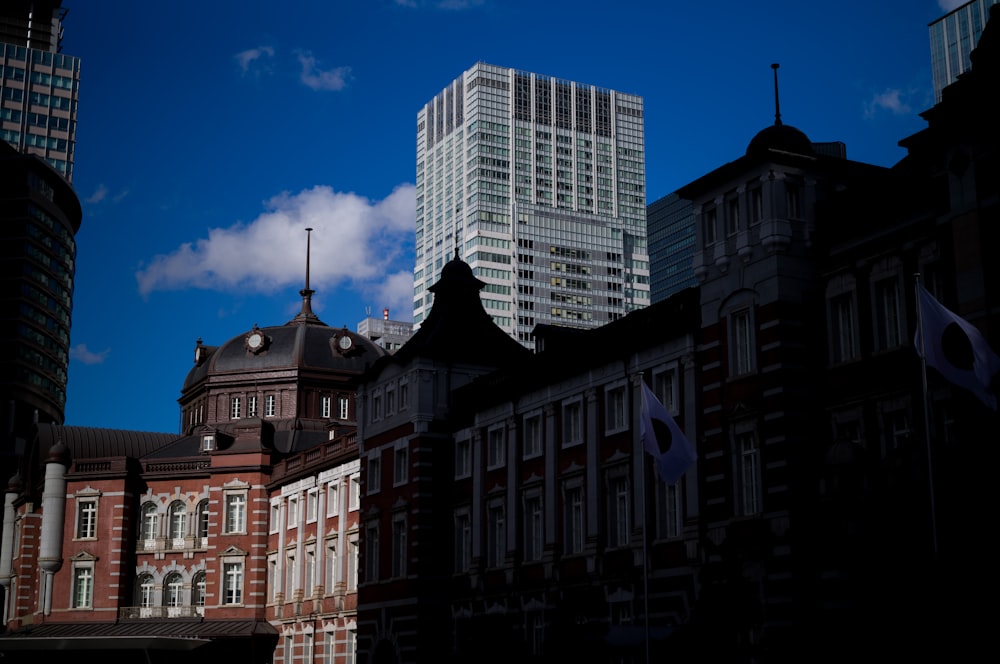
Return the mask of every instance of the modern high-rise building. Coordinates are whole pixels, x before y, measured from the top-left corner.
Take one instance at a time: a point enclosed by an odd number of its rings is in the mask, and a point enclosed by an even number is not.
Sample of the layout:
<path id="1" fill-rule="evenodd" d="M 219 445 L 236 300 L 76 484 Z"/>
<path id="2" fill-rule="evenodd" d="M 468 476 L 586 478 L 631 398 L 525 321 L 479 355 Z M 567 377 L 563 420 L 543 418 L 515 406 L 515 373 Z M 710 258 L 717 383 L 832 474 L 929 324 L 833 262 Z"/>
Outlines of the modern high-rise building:
<path id="1" fill-rule="evenodd" d="M 943 89 L 955 81 L 960 74 L 970 69 L 970 55 L 978 42 L 983 29 L 988 19 L 991 6 L 1000 3 L 1000 0 L 972 0 L 929 24 L 929 30 L 933 84 L 936 104 L 941 101 Z"/>
<path id="2" fill-rule="evenodd" d="M 80 62 L 78 58 L 61 53 L 62 23 L 67 11 L 61 7 L 61 0 L 4 0 L 0 8 L 0 139 L 15 147 L 19 152 L 38 155 L 48 162 L 71 183 L 75 148 Z"/>
<path id="3" fill-rule="evenodd" d="M 675 192 L 654 201 L 647 208 L 647 216 L 651 279 L 651 302 L 656 303 L 683 289 L 697 285 L 693 265 L 695 238 L 694 215 L 691 201 L 682 198 Z"/>
<path id="4" fill-rule="evenodd" d="M 529 348 L 533 346 L 532 330 L 539 323 L 596 328 L 649 304 L 649 262 L 646 244 L 646 215 L 643 101 L 639 96 L 479 62 L 430 100 L 417 114 L 417 189 L 414 323 L 417 328 L 430 311 L 433 296 L 428 289 L 447 261 L 458 254 L 486 285 L 481 296 L 486 310 L 498 326 Z"/>

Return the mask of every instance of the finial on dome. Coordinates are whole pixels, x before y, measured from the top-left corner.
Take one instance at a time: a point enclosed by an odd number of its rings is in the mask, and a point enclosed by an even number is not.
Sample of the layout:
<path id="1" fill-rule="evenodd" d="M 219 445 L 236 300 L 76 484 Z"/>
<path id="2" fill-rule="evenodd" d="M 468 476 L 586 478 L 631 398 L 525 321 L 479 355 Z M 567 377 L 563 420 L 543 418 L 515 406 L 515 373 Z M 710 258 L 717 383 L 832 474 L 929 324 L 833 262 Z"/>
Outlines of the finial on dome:
<path id="1" fill-rule="evenodd" d="M 311 236 L 312 228 L 306 228 L 307 236 L 307 249 L 305 279 L 305 287 L 299 293 L 303 299 L 301 312 L 293 319 L 293 322 L 318 321 L 318 317 L 313 312 L 311 308 L 311 298 L 315 291 L 310 288 L 310 264 Z"/>
<path id="2" fill-rule="evenodd" d="M 772 63 L 771 67 L 774 73 L 774 85 L 775 107 L 775 125 L 781 125 L 782 123 L 780 115 L 780 110 L 778 86 L 778 76 L 777 71 L 780 66 L 778 63 Z"/>

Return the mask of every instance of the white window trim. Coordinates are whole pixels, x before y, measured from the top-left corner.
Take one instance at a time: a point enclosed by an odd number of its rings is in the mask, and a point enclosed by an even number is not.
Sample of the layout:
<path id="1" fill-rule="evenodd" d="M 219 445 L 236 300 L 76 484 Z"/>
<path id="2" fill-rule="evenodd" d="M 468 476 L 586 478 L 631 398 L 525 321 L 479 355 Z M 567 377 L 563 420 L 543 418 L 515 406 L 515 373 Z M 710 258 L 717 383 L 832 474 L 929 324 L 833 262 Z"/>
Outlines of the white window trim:
<path id="1" fill-rule="evenodd" d="M 565 448 L 583 444 L 585 437 L 585 414 L 582 396 L 577 396 L 563 401 L 560 406 L 561 424 L 561 446 Z M 567 438 L 567 410 L 574 405 L 578 407 L 579 414 L 577 418 L 578 427 L 577 436 L 573 438 Z"/>
<path id="2" fill-rule="evenodd" d="M 500 468 L 506 466 L 507 436 L 504 424 L 500 423 L 492 426 L 488 428 L 486 433 L 487 459 L 487 470 Z M 494 458 L 494 439 L 499 440 L 499 453 L 498 458 Z"/>
<path id="3" fill-rule="evenodd" d="M 626 379 L 623 379 L 606 384 L 604 388 L 604 403 L 605 415 L 604 419 L 605 435 L 609 435 L 621 432 L 630 429 L 629 406 L 629 391 Z M 616 423 L 611 422 L 613 404 L 612 402 L 613 398 L 616 394 L 620 394 L 622 401 L 622 407 L 620 415 L 620 420 Z"/>
<path id="4" fill-rule="evenodd" d="M 542 409 L 536 409 L 523 415 L 522 420 L 522 454 L 524 459 L 536 458 L 544 454 L 545 440 L 545 419 Z M 536 451 L 529 451 L 527 445 L 529 426 L 529 422 L 537 420 L 538 425 L 537 436 L 538 434 L 537 447 Z"/>

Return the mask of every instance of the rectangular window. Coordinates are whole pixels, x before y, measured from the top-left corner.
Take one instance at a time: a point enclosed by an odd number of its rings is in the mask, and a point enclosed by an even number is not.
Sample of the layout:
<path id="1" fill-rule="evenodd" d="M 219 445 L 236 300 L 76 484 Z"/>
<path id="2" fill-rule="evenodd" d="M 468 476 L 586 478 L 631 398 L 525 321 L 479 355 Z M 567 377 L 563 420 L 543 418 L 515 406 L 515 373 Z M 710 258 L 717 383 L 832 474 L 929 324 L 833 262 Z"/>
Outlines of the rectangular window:
<path id="1" fill-rule="evenodd" d="M 265 398 L 265 417 L 274 417 L 276 413 L 275 400 L 275 395 L 267 395 Z"/>
<path id="2" fill-rule="evenodd" d="M 309 524 L 317 520 L 318 506 L 318 489 L 310 489 L 306 495 L 306 519 Z"/>
<path id="3" fill-rule="evenodd" d="M 790 219 L 796 219 L 800 217 L 800 188 L 798 184 L 790 182 L 786 182 L 785 188 L 787 217 Z"/>
<path id="4" fill-rule="evenodd" d="M 523 454 L 525 458 L 535 457 L 542 454 L 542 421 L 541 414 L 525 417 L 523 424 Z"/>
<path id="5" fill-rule="evenodd" d="M 242 603 L 243 574 L 243 567 L 242 563 L 226 563 L 223 565 L 224 585 L 224 590 L 223 603 L 231 605 Z"/>
<path id="6" fill-rule="evenodd" d="M 582 553 L 584 546 L 584 511 L 583 488 L 579 486 L 565 488 L 564 496 L 565 543 L 564 541 L 565 553 L 569 554 Z"/>
<path id="7" fill-rule="evenodd" d="M 393 517 L 392 526 L 392 576 L 395 578 L 406 576 L 407 539 L 406 522 L 405 515 L 400 514 Z"/>
<path id="8" fill-rule="evenodd" d="M 247 399 L 247 411 L 248 417 L 257 417 L 257 396 L 249 396 Z"/>
<path id="9" fill-rule="evenodd" d="M 380 490 L 381 474 L 379 451 L 376 450 L 368 459 L 367 465 L 366 488 L 366 495 L 370 495 Z"/>
<path id="10" fill-rule="evenodd" d="M 629 521 L 629 509 L 630 505 L 629 486 L 627 478 L 623 476 L 610 478 L 609 487 L 609 502 L 607 515 L 608 527 L 609 546 L 616 547 L 628 546 L 630 540 Z"/>
<path id="11" fill-rule="evenodd" d="M 339 419 L 344 420 L 348 420 L 349 408 L 349 401 L 347 397 L 341 396 L 338 400 Z"/>
<path id="12" fill-rule="evenodd" d="M 714 209 L 705 210 L 702 216 L 703 238 L 703 245 L 708 246 L 714 244 L 716 241 L 716 210 Z"/>
<path id="13" fill-rule="evenodd" d="M 84 608 L 88 609 L 93 607 L 92 603 L 94 582 L 94 571 L 92 567 L 88 566 L 82 566 L 78 567 L 74 567 L 73 588 L 73 603 L 72 608 L 80 609 Z"/>
<path id="14" fill-rule="evenodd" d="M 379 580 L 379 531 L 377 522 L 368 525 L 365 531 L 365 581 L 370 582 Z"/>
<path id="15" fill-rule="evenodd" d="M 286 595 L 291 596 L 291 593 L 298 588 L 298 570 L 295 555 L 293 551 L 289 551 L 286 555 L 286 560 L 285 569 L 286 577 L 285 581 Z"/>
<path id="16" fill-rule="evenodd" d="M 287 500 L 287 528 L 293 528 L 297 527 L 299 518 L 299 510 L 298 508 L 299 504 L 297 496 L 290 496 Z"/>
<path id="17" fill-rule="evenodd" d="M 732 354 L 731 365 L 731 375 L 742 375 L 752 372 L 753 368 L 754 349 L 750 310 L 742 310 L 733 313 L 730 317 L 731 335 L 730 341 Z"/>
<path id="18" fill-rule="evenodd" d="M 395 398 L 396 394 L 394 389 L 387 389 L 385 395 L 385 412 L 387 416 L 393 414 L 396 408 L 396 402 Z"/>
<path id="19" fill-rule="evenodd" d="M 758 186 L 750 190 L 750 199 L 751 223 L 759 223 L 763 218 L 763 202 L 762 189 Z"/>
<path id="20" fill-rule="evenodd" d="M 455 514 L 455 531 L 454 535 L 455 539 L 455 572 L 465 572 L 469 570 L 471 566 L 471 550 L 472 545 L 471 524 L 471 519 L 468 511 L 462 511 Z"/>
<path id="21" fill-rule="evenodd" d="M 348 542 L 348 557 L 347 561 L 348 565 L 346 580 L 347 584 L 347 591 L 355 590 L 357 586 L 358 568 L 358 559 L 359 555 L 358 548 L 358 539 L 355 537 Z"/>
<path id="22" fill-rule="evenodd" d="M 408 480 L 409 461 L 408 456 L 408 449 L 405 447 L 397 447 L 394 452 L 394 486 L 405 484 Z"/>
<path id="23" fill-rule="evenodd" d="M 408 405 L 408 385 L 405 383 L 401 383 L 399 386 L 399 392 L 398 405 L 400 410 L 406 409 Z"/>
<path id="24" fill-rule="evenodd" d="M 575 401 L 564 405 L 563 410 L 563 445 L 567 446 L 580 443 L 582 442 L 582 405 L 580 401 Z"/>
<path id="25" fill-rule="evenodd" d="M 455 457 L 455 475 L 456 479 L 467 477 L 471 475 L 471 445 L 470 440 L 456 440 Z"/>
<path id="26" fill-rule="evenodd" d="M 541 497 L 536 495 L 525 497 L 524 504 L 524 542 L 523 553 L 525 561 L 538 561 L 542 559 L 543 539 L 543 518 Z"/>
<path id="27" fill-rule="evenodd" d="M 98 509 L 98 503 L 97 498 L 77 499 L 77 518 L 76 539 L 94 539 L 97 535 L 96 526 Z"/>
<path id="28" fill-rule="evenodd" d="M 303 588 L 307 597 L 313 594 L 315 583 L 315 567 L 316 563 L 315 550 L 310 547 L 305 552 L 304 579 L 304 583 Z"/>
<path id="29" fill-rule="evenodd" d="M 676 392 L 677 373 L 675 369 L 670 369 L 654 374 L 653 385 L 653 391 L 655 395 L 668 411 L 672 413 L 677 413 Z"/>
<path id="30" fill-rule="evenodd" d="M 337 541 L 334 538 L 333 540 L 328 541 L 326 549 L 326 577 L 325 586 L 326 594 L 333 594 L 336 589 L 336 585 L 339 579 L 338 574 Z"/>
<path id="31" fill-rule="evenodd" d="M 487 557 L 487 563 L 489 567 L 498 567 L 503 564 L 506 552 L 505 531 L 505 516 L 503 503 L 492 504 L 488 509 Z"/>
<path id="32" fill-rule="evenodd" d="M 735 235 L 739 229 L 739 201 L 736 197 L 726 202 L 726 230 L 727 236 Z"/>
<path id="33" fill-rule="evenodd" d="M 662 538 L 674 538 L 679 536 L 681 532 L 681 500 L 680 489 L 681 483 L 669 484 L 658 482 L 656 486 L 657 502 L 657 528 L 658 536 Z"/>
<path id="34" fill-rule="evenodd" d="M 231 402 L 231 419 L 241 419 L 241 397 L 232 397 Z"/>
<path id="35" fill-rule="evenodd" d="M 332 481 L 327 486 L 327 518 L 335 517 L 339 515 L 339 483 L 336 481 Z"/>
<path id="36" fill-rule="evenodd" d="M 505 449 L 504 430 L 501 426 L 488 431 L 488 468 L 495 468 L 503 465 L 505 460 Z"/>
<path id="37" fill-rule="evenodd" d="M 608 389 L 605 394 L 606 420 L 606 429 L 610 433 L 622 430 L 626 428 L 626 396 L 625 387 L 620 385 Z"/>
<path id="38" fill-rule="evenodd" d="M 858 354 L 856 339 L 856 325 L 854 312 L 853 293 L 844 293 L 833 298 L 830 303 L 831 309 L 832 325 L 831 334 L 832 358 L 834 363 L 846 362 L 857 358 Z"/>
<path id="39" fill-rule="evenodd" d="M 885 350 L 895 348 L 901 345 L 903 337 L 902 330 L 901 304 L 899 282 L 895 277 L 878 281 L 875 285 L 876 326 L 878 349 Z"/>
<path id="40" fill-rule="evenodd" d="M 241 533 L 246 531 L 246 495 L 242 493 L 228 493 L 226 496 L 225 508 L 226 512 L 225 519 L 227 533 Z"/>
<path id="41" fill-rule="evenodd" d="M 743 515 L 750 515 L 759 513 L 762 509 L 761 502 L 762 497 L 761 488 L 761 462 L 755 432 L 744 432 L 737 436 L 741 505 Z"/>
<path id="42" fill-rule="evenodd" d="M 360 496 L 360 477 L 354 476 L 349 479 L 349 487 L 350 491 L 349 496 L 349 510 L 356 510 L 359 508 Z"/>
<path id="43" fill-rule="evenodd" d="M 321 418 L 330 418 L 331 414 L 331 397 L 326 395 L 321 397 Z"/>

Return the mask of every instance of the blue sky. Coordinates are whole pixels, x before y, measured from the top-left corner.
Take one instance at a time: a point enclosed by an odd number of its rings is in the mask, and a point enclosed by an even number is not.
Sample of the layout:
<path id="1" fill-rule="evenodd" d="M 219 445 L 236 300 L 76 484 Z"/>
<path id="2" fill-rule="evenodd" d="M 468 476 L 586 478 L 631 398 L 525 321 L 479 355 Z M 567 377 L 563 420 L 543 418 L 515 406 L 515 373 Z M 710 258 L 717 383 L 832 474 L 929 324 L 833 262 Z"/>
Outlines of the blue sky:
<path id="1" fill-rule="evenodd" d="M 851 159 L 890 167 L 905 154 L 896 142 L 926 126 L 917 114 L 933 105 L 927 24 L 960 3 L 941 0 L 844 0 L 833 4 L 778 0 L 750 2 L 539 0 L 174 0 L 166 3 L 68 0 L 63 51 L 82 58 L 74 184 L 85 211 L 78 242 L 66 424 L 175 433 L 180 428 L 177 401 L 198 337 L 215 346 L 253 327 L 284 324 L 298 311 L 305 272 L 306 227 L 312 227 L 311 287 L 315 289 L 314 310 L 326 324 L 355 328 L 369 308 L 376 316 L 387 306 L 393 319 L 411 320 L 416 111 L 476 60 L 641 95 L 645 103 L 647 202 L 652 202 L 743 153 L 753 135 L 774 120 L 771 62 L 779 62 L 781 118 L 817 141 L 844 141 Z"/>

